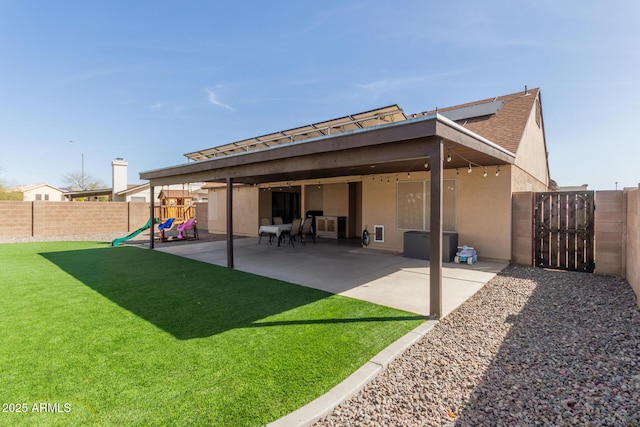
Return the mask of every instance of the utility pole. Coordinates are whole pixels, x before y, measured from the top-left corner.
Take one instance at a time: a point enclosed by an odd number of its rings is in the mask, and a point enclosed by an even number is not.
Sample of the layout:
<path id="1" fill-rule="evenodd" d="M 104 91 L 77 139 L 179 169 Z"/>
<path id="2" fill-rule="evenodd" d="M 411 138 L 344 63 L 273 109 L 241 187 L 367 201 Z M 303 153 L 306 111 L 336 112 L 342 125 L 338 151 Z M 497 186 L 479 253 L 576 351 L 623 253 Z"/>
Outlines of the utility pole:
<path id="1" fill-rule="evenodd" d="M 80 184 L 81 190 L 85 191 L 84 184 L 84 154 L 85 153 L 81 152 L 81 171 Z M 74 142 L 73 140 L 69 141 L 69 142 L 73 144 Z"/>

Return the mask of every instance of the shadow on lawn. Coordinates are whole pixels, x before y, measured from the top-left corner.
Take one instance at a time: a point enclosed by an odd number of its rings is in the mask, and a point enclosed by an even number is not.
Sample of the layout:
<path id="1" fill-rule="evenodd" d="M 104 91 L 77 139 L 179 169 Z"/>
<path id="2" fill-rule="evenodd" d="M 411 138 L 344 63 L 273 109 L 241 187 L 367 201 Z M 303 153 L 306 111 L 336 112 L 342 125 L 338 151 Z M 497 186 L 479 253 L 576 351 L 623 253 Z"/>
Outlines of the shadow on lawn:
<path id="1" fill-rule="evenodd" d="M 330 293 L 163 253 L 130 247 L 108 248 L 42 253 L 40 255 L 92 289 L 129 311 L 182 340 L 206 337 L 236 328 L 282 325 L 408 320 L 422 318 L 421 316 L 337 319 L 308 319 L 259 323 L 255 321 L 330 297 Z"/>

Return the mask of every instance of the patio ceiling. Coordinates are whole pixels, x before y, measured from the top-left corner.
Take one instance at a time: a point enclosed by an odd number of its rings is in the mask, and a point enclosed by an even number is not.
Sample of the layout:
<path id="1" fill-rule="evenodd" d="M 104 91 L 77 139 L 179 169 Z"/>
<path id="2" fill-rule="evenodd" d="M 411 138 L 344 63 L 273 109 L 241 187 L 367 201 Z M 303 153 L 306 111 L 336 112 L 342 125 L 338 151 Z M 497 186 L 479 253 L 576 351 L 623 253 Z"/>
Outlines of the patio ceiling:
<path id="1" fill-rule="evenodd" d="M 332 177 L 362 176 L 388 174 L 397 174 L 423 170 L 428 159 L 428 146 L 442 141 L 444 150 L 443 168 L 448 169 L 489 166 L 512 164 L 516 155 L 472 132 L 441 115 L 434 115 L 349 130 L 339 133 L 277 143 L 270 147 L 264 146 L 260 149 L 242 150 L 236 151 L 241 147 L 229 147 L 224 156 L 214 152 L 198 152 L 191 157 L 205 156 L 213 158 L 141 173 L 139 178 L 149 180 L 153 186 L 191 182 L 224 182 L 230 177 L 235 183 L 254 184 L 302 180 L 313 180 Z M 446 160 L 450 154 L 451 161 Z"/>

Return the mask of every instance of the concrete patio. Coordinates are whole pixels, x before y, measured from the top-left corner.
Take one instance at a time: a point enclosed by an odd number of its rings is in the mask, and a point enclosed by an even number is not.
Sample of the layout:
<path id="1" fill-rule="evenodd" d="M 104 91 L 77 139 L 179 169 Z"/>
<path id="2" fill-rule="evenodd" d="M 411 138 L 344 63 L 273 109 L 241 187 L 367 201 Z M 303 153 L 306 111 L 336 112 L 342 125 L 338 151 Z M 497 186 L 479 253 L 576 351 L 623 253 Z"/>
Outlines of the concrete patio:
<path id="1" fill-rule="evenodd" d="M 241 238 L 234 240 L 234 263 L 236 269 L 375 303 L 423 315 L 429 315 L 429 262 L 405 257 L 397 253 L 383 252 L 329 239 L 319 239 L 317 244 L 309 242 L 304 246 L 298 241 L 294 246 L 284 243 L 280 246 L 268 244 L 265 237 L 259 245 L 257 238 Z M 473 265 L 449 263 L 443 263 L 443 317 L 463 303 L 507 265 L 503 263 L 480 261 Z M 226 241 L 200 242 L 194 241 L 186 244 L 174 245 L 163 245 L 156 250 L 222 266 L 227 264 Z"/>

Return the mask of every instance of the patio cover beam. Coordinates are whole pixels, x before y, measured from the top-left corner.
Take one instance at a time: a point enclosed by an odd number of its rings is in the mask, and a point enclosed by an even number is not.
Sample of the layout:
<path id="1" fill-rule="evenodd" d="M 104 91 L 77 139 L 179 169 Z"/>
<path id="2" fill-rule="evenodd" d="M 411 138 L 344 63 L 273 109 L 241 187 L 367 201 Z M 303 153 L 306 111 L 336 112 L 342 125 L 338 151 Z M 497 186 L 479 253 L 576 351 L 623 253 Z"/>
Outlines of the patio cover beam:
<path id="1" fill-rule="evenodd" d="M 155 214 L 154 209 L 155 205 L 154 196 L 154 191 L 155 189 L 153 185 L 150 185 L 149 192 L 150 190 L 150 210 L 149 208 L 150 222 L 151 226 L 150 229 L 151 230 L 149 244 L 150 249 L 154 249 L 154 218 Z"/>
<path id="2" fill-rule="evenodd" d="M 226 183 L 227 219 L 226 223 L 227 227 L 227 268 L 234 268 L 233 240 L 233 178 L 227 176 Z"/>
<path id="3" fill-rule="evenodd" d="M 430 239 L 429 274 L 430 282 L 429 299 L 430 305 L 429 310 L 430 318 L 437 319 L 441 317 L 443 311 L 442 286 L 442 265 L 443 201 L 442 187 L 443 183 L 443 143 L 441 139 L 437 142 L 431 143 L 427 147 L 431 161 L 430 202 Z"/>

